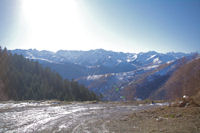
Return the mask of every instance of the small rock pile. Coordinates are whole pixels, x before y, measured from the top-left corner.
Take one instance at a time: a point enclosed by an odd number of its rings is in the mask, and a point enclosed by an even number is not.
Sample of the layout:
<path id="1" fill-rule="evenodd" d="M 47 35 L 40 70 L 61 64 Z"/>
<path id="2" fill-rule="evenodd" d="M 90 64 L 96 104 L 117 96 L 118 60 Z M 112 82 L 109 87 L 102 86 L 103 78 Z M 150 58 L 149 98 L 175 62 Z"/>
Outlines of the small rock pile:
<path id="1" fill-rule="evenodd" d="M 182 101 L 172 103 L 170 106 L 175 107 L 200 107 L 200 105 L 196 103 L 193 99 L 194 98 L 192 98 L 188 96 L 184 95 L 181 100 Z"/>

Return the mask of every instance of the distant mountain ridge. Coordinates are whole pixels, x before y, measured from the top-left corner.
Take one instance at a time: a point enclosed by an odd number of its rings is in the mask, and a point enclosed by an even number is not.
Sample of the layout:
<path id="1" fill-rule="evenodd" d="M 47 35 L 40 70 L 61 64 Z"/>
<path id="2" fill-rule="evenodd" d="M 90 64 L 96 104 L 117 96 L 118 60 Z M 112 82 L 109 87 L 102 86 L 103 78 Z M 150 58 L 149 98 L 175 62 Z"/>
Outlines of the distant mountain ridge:
<path id="1" fill-rule="evenodd" d="M 155 51 L 143 52 L 137 54 L 135 53 L 128 53 L 108 51 L 101 49 L 92 50 L 86 51 L 79 51 L 61 50 L 56 52 L 32 50 L 33 49 L 25 50 L 18 49 L 10 51 L 14 54 L 20 54 L 27 58 L 31 59 L 36 60 L 41 64 L 50 68 L 61 74 L 63 78 L 71 79 L 75 79 L 80 83 L 86 85 L 89 89 L 94 91 L 97 94 L 102 94 L 105 100 L 127 100 L 142 99 L 151 98 L 158 89 L 169 79 L 173 72 L 177 70 L 180 66 L 193 59 L 194 53 L 180 53 L 170 52 L 165 54 L 156 52 Z M 182 62 L 182 61 L 183 56 L 188 61 Z"/>
<path id="2" fill-rule="evenodd" d="M 103 49 L 99 49 L 86 51 L 63 50 L 60 50 L 54 53 L 54 52 L 44 50 L 40 51 L 33 49 L 24 50 L 22 49 L 11 50 L 12 53 L 20 54 L 26 57 L 26 58 L 38 60 L 43 60 L 49 62 L 60 63 L 64 63 L 69 62 L 81 65 L 91 66 L 92 65 L 102 65 L 102 62 L 104 66 L 108 65 L 109 66 L 115 65 L 124 62 L 122 63 L 129 62 L 143 62 L 143 64 L 147 64 L 153 61 L 155 63 L 160 63 L 163 61 L 165 62 L 171 60 L 181 58 L 181 57 L 189 55 L 189 54 L 179 52 L 175 53 L 176 52 L 170 52 L 165 54 L 156 52 L 155 51 L 143 52 L 137 53 L 139 54 L 133 53 L 127 53 L 121 52 L 107 51 Z"/>
<path id="3" fill-rule="evenodd" d="M 190 54 L 180 53 L 168 53 L 166 54 L 158 53 L 154 51 L 143 53 L 142 52 L 137 54 L 133 53 L 128 53 L 108 51 L 101 49 L 85 51 L 79 51 L 61 50 L 56 52 L 56 53 L 44 50 L 43 51 L 33 50 L 32 49 L 26 50 L 17 49 L 10 51 L 14 54 L 20 54 L 27 58 L 39 61 L 39 62 L 45 66 L 48 66 L 53 69 L 57 71 L 57 67 L 58 68 L 59 68 L 63 71 L 61 72 L 58 71 L 64 78 L 72 79 L 73 78 L 78 78 L 81 76 L 86 76 L 98 74 L 114 73 L 121 72 L 126 72 L 134 70 L 140 67 L 163 64 L 180 58 L 188 55 Z M 67 73 L 63 72 L 66 68 L 67 69 L 72 72 L 71 73 Z M 79 72 L 79 75 L 76 74 L 76 72 L 72 73 L 74 69 L 78 72 Z"/>

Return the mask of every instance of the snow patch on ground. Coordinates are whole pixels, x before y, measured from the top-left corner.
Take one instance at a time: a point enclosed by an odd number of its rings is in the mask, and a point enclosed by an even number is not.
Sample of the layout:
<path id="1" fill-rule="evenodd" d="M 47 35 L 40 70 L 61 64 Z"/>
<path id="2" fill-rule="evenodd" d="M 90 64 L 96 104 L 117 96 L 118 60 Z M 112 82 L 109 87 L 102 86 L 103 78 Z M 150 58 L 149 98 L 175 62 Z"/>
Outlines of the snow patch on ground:
<path id="1" fill-rule="evenodd" d="M 34 102 L 35 103 L 31 102 L 28 102 L 14 103 L 13 102 L 11 103 L 8 102 L 7 104 L 1 103 L 0 104 L 0 109 L 4 109 L 17 108 L 28 106 L 35 106 L 33 107 L 38 106 L 48 106 L 51 104 L 43 102 L 38 103 Z"/>
<path id="2" fill-rule="evenodd" d="M 75 102 L 70 104 L 63 104 L 61 103 L 56 105 L 52 104 L 45 106 L 49 102 L 44 102 L 44 104 L 37 102 L 33 103 L 27 102 L 28 103 L 22 102 L 10 102 L 8 103 L 0 103 L 0 105 L 5 104 L 3 105 L 7 106 L 15 104 L 17 106 L 5 110 L 0 107 L 0 132 L 18 132 L 22 133 L 24 132 L 28 133 L 37 132 L 75 132 L 84 132 L 90 127 L 90 132 L 101 132 L 106 130 L 105 126 L 97 130 L 94 128 L 95 124 L 91 124 L 98 120 L 98 126 L 106 123 L 104 122 L 99 124 L 99 120 L 100 122 L 103 118 L 103 121 L 110 119 L 114 116 L 123 116 L 128 113 L 132 113 L 133 110 L 141 109 L 147 106 L 142 107 L 131 105 L 106 104 L 102 103 L 103 104 L 79 103 Z M 32 105 L 37 105 L 41 104 L 41 106 L 32 107 Z M 21 107 L 22 104 L 25 107 Z M 86 131 L 89 132 L 89 130 Z"/>
<path id="3" fill-rule="evenodd" d="M 154 65 L 150 66 L 143 68 L 144 70 L 148 70 L 153 69 L 159 67 L 159 65 Z"/>

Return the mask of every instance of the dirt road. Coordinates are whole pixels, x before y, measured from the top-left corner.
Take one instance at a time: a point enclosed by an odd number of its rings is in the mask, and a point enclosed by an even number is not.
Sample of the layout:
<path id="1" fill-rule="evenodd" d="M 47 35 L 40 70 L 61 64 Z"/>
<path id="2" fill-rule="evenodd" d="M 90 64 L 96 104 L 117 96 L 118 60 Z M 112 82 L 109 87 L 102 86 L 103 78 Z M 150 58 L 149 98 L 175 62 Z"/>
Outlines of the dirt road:
<path id="1" fill-rule="evenodd" d="M 123 119 L 123 117 L 135 111 L 140 110 L 147 108 L 152 107 L 152 105 L 135 106 L 131 104 L 109 103 L 67 103 L 53 102 L 46 101 L 42 102 L 12 102 L 0 103 L 0 132 L 21 132 L 19 133 L 27 132 L 25 133 L 32 132 L 59 132 L 80 133 L 78 132 L 84 133 L 88 133 L 92 132 L 99 133 L 106 133 L 110 131 L 108 125 L 114 120 L 118 120 Z M 120 130 L 116 124 L 116 130 Z"/>

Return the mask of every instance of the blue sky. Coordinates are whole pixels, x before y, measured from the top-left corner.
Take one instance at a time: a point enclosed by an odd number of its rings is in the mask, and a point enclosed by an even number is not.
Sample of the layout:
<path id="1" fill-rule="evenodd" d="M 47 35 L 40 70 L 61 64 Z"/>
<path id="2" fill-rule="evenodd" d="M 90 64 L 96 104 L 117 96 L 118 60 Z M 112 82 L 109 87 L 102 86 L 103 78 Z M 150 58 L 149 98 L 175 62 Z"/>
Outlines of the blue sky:
<path id="1" fill-rule="evenodd" d="M 21 48 L 26 49 L 31 48 L 35 48 L 40 50 L 44 49 L 54 51 L 61 49 L 76 50 L 86 50 L 100 48 L 116 51 L 133 52 L 143 52 L 153 50 L 160 52 L 167 52 L 171 51 L 180 52 L 200 52 L 200 0 L 115 0 L 37 0 L 0 0 L 0 43 L 10 49 Z"/>

